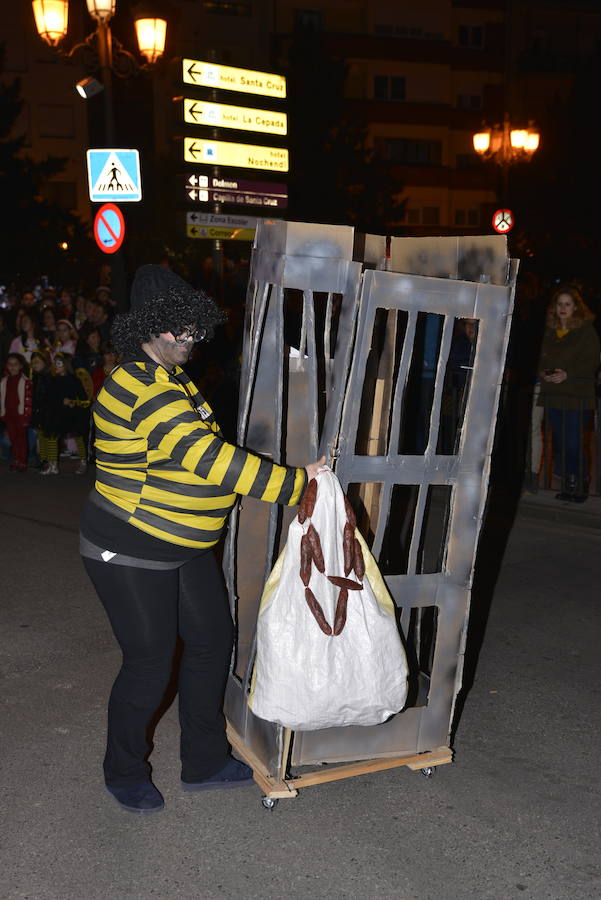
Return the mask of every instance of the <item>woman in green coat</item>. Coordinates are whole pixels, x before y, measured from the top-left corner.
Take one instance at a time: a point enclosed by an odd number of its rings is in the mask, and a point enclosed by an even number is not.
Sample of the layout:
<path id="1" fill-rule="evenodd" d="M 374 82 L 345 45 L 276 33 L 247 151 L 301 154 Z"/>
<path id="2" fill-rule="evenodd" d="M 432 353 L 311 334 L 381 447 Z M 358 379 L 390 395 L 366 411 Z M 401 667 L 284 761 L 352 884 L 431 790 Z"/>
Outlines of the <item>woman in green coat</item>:
<path id="1" fill-rule="evenodd" d="M 593 315 L 584 302 L 580 293 L 574 286 L 565 286 L 556 290 L 548 309 L 539 367 L 541 386 L 538 404 L 545 407 L 548 422 L 552 430 L 555 471 L 562 476 L 562 489 L 556 499 L 584 502 L 588 494 L 588 475 L 583 436 L 591 425 L 595 403 L 594 378 L 600 359 L 600 346 L 597 334 L 592 324 Z"/>

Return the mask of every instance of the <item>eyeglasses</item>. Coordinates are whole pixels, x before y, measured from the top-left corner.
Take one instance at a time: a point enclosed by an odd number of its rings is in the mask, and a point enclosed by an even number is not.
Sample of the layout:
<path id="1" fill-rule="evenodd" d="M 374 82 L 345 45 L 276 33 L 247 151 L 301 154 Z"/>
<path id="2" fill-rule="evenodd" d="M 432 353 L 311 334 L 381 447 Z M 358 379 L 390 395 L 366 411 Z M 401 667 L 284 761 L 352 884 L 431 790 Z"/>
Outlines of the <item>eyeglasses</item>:
<path id="1" fill-rule="evenodd" d="M 199 328 L 192 330 L 187 329 L 179 335 L 177 335 L 172 331 L 170 331 L 174 339 L 175 343 L 182 345 L 191 340 L 195 343 L 201 342 L 207 339 L 208 333 L 207 328 L 199 327 Z"/>

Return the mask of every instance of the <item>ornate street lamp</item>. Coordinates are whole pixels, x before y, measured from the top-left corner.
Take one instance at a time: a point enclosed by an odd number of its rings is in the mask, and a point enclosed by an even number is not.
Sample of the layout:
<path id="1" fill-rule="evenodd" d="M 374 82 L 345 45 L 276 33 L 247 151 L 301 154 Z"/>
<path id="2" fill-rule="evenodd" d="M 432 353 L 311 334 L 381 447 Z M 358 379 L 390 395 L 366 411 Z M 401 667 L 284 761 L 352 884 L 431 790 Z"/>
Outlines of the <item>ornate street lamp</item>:
<path id="1" fill-rule="evenodd" d="M 86 0 L 89 14 L 97 23 L 95 31 L 84 40 L 65 52 L 60 45 L 67 33 L 68 21 L 68 0 L 33 0 L 33 10 L 37 29 L 40 37 L 61 54 L 70 57 L 80 52 L 84 57 L 84 64 L 91 71 L 99 67 L 103 72 L 103 82 L 106 88 L 106 73 L 111 69 L 119 76 L 126 77 L 140 70 L 149 68 L 164 54 L 167 24 L 164 18 L 141 12 L 134 16 L 139 50 L 145 61 L 141 62 L 122 46 L 112 33 L 109 24 L 115 13 L 116 0 Z"/>
<path id="2" fill-rule="evenodd" d="M 484 159 L 490 159 L 499 165 L 504 166 L 523 161 L 529 161 L 538 148 L 540 141 L 540 135 L 531 122 L 527 129 L 516 129 L 511 127 L 509 117 L 506 115 L 502 126 L 497 125 L 483 129 L 473 135 L 473 143 L 475 151 Z"/>
<path id="3" fill-rule="evenodd" d="M 511 127 L 509 116 L 505 114 L 503 125 L 496 125 L 492 127 L 486 127 L 473 135 L 473 147 L 482 159 L 492 161 L 502 169 L 502 192 L 501 201 L 506 202 L 507 198 L 510 166 L 516 163 L 530 161 L 540 144 L 540 134 L 531 121 L 526 129 L 517 129 Z"/>
<path id="4" fill-rule="evenodd" d="M 96 24 L 95 30 L 83 40 L 69 49 L 64 49 L 61 45 L 67 33 L 68 21 L 68 0 L 32 0 L 36 27 L 41 38 L 60 54 L 66 57 L 81 56 L 87 76 L 76 83 L 78 94 L 87 99 L 102 90 L 104 101 L 104 138 L 106 147 L 115 147 L 115 135 L 112 90 L 112 73 L 124 78 L 143 70 L 148 70 L 164 53 L 167 24 L 165 19 L 148 11 L 148 7 L 134 15 L 139 49 L 143 62 L 123 47 L 111 31 L 110 22 L 115 13 L 117 0 L 86 0 L 88 12 Z M 125 308 L 127 295 L 125 269 L 123 258 L 119 252 L 112 256 L 111 264 L 113 292 L 119 309 Z"/>

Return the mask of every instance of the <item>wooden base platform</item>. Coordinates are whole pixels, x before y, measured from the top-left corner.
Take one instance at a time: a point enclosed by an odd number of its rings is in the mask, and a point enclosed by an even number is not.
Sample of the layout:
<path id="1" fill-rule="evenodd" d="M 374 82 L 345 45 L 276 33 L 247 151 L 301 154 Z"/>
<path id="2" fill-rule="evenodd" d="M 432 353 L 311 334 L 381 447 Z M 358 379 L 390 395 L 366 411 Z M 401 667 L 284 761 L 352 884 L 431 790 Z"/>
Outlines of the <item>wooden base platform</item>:
<path id="1" fill-rule="evenodd" d="M 284 777 L 275 778 L 269 775 L 261 763 L 228 722 L 227 735 L 234 750 L 247 764 L 253 768 L 254 778 L 266 797 L 275 800 L 296 797 L 300 789 L 319 784 L 384 770 L 405 766 L 414 771 L 426 770 L 452 762 L 453 754 L 449 747 L 440 747 L 435 750 L 409 756 L 366 760 L 347 764 L 329 766 L 325 769 L 308 773 L 293 777 Z"/>

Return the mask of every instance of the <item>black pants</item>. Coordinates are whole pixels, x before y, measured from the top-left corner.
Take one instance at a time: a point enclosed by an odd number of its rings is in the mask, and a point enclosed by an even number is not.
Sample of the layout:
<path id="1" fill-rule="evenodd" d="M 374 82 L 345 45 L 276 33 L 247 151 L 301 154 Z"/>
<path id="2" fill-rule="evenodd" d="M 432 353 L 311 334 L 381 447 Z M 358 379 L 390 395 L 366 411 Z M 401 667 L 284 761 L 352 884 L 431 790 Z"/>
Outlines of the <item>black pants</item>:
<path id="1" fill-rule="evenodd" d="M 184 645 L 179 674 L 179 710 L 181 733 L 182 778 L 186 781 L 195 781 L 216 773 L 226 762 L 228 751 L 222 705 L 233 640 L 233 625 L 221 576 L 213 552 L 206 552 L 176 569 L 152 570 L 117 565 L 84 558 L 84 565 L 105 608 L 123 655 L 123 664 L 113 686 L 109 701 L 107 749 L 104 764 L 106 783 L 116 787 L 132 785 L 149 779 L 150 767 L 146 760 L 149 750 L 147 729 L 164 696 L 171 674 L 177 634 L 182 638 Z"/>

